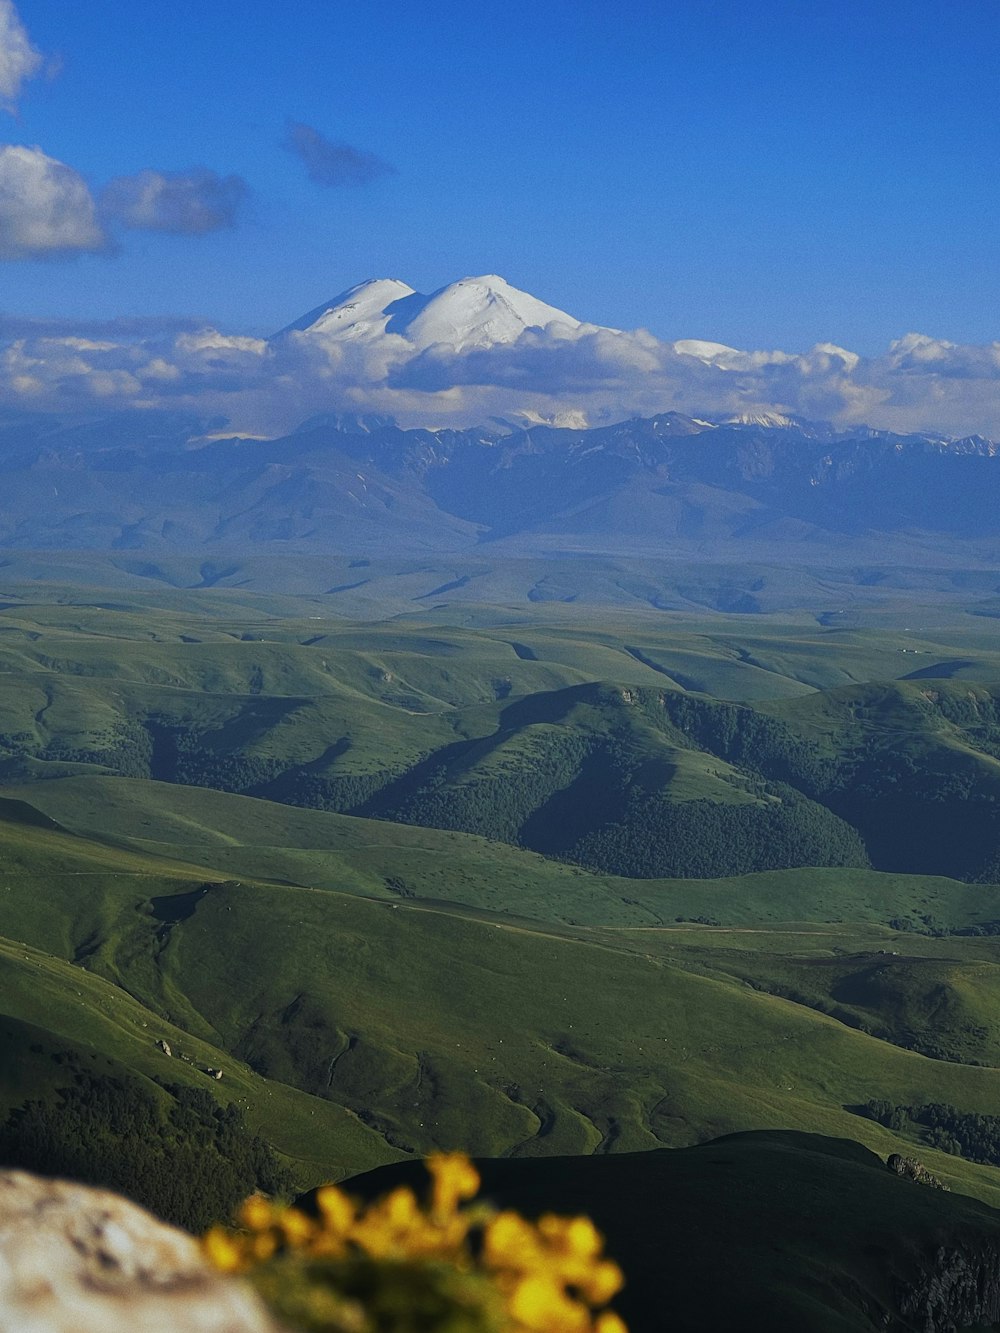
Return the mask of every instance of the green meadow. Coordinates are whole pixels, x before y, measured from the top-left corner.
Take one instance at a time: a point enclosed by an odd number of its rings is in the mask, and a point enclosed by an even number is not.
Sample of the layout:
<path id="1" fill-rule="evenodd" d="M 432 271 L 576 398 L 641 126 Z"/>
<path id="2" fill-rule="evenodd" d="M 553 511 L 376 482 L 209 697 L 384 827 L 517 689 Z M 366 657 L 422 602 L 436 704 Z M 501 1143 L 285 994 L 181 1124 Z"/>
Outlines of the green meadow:
<path id="1" fill-rule="evenodd" d="M 995 1165 L 935 1145 L 913 1119 L 887 1127 L 863 1112 L 869 1101 L 992 1117 L 1000 1103 L 1000 838 L 995 821 L 1000 757 L 1000 658 L 980 617 L 960 616 L 921 634 L 894 623 L 831 628 L 808 618 L 514 606 L 400 614 L 364 624 L 317 613 L 313 599 L 233 590 L 107 595 L 18 585 L 0 612 L 0 957 L 3 1034 L 0 1105 L 5 1116 L 32 1101 L 53 1106 L 72 1068 L 145 1089 L 168 1117 L 173 1084 L 237 1105 L 303 1187 L 436 1149 L 462 1147 L 483 1157 L 606 1156 L 693 1145 L 733 1131 L 784 1129 L 856 1140 L 877 1153 L 913 1152 L 955 1190 L 1000 1205 Z"/>

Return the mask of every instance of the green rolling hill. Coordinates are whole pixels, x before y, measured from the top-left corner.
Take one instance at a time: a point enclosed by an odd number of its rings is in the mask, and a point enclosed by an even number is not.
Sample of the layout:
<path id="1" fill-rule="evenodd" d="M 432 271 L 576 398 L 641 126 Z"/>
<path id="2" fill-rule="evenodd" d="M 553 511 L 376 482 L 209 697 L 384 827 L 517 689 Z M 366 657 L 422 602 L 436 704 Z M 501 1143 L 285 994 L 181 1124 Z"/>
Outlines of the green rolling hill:
<path id="1" fill-rule="evenodd" d="M 783 1130 L 855 1140 L 876 1154 L 914 1153 L 959 1194 L 1000 1206 L 993 1122 L 1000 1099 L 999 655 L 981 628 L 823 625 L 797 618 L 690 615 L 605 609 L 585 616 L 566 603 L 483 609 L 470 602 L 364 624 L 330 616 L 326 603 L 210 586 L 199 593 L 9 596 L 0 615 L 0 1149 L 15 1153 L 26 1123 L 77 1125 L 88 1098 L 146 1127 L 156 1162 L 135 1148 L 134 1171 L 162 1175 L 184 1124 L 229 1179 L 253 1157 L 258 1133 L 301 1188 L 453 1146 L 498 1159 L 497 1187 L 564 1202 L 563 1158 L 619 1163 L 674 1161 L 681 1180 L 689 1154 L 661 1154 L 733 1133 Z M 794 1191 L 823 1189 L 800 1147 L 760 1142 Z M 886 1178 L 870 1195 L 912 1220 L 916 1186 Z M 836 1254 L 845 1282 L 874 1282 L 861 1238 Z M 824 1168 L 838 1178 L 872 1170 L 858 1147 Z M 232 1104 L 246 1125 L 218 1142 L 195 1124 L 220 1124 Z M 820 1299 L 850 1330 L 856 1307 L 826 1290 Z"/>
<path id="2" fill-rule="evenodd" d="M 797 632 L 777 625 L 769 638 L 704 633 L 683 623 L 675 637 L 610 619 L 597 630 L 461 629 L 394 622 L 371 629 L 261 614 L 252 628 L 174 610 L 151 622 L 139 609 L 46 605 L 0 613 L 0 775 L 10 783 L 99 772 L 228 790 L 296 805 L 479 833 L 610 873 L 639 877 L 714 877 L 806 865 L 863 866 L 982 879 L 1000 878 L 1000 836 L 995 799 L 1000 761 L 998 687 L 966 680 L 956 666 L 976 662 L 945 644 L 874 643 L 864 631 Z M 712 698 L 704 670 L 692 676 L 693 655 L 728 673 L 736 699 Z M 881 667 L 888 650 L 903 679 L 830 684 Z M 756 683 L 762 673 L 783 687 L 760 699 Z"/>
<path id="3" fill-rule="evenodd" d="M 885 925 L 818 923 L 753 928 L 757 968 L 737 951 L 739 930 L 683 924 L 656 928 L 568 924 L 574 888 L 592 878 L 563 867 L 549 886 L 551 921 L 506 912 L 400 893 L 384 883 L 382 900 L 349 892 L 228 878 L 175 857 L 124 847 L 114 830 L 114 788 L 131 795 L 148 785 L 118 778 L 38 784 L 39 794 L 97 782 L 109 825 L 104 845 L 40 823 L 7 823 L 5 862 L 0 867 L 6 927 L 4 1004 L 8 1017 L 46 1032 L 50 1044 L 100 1052 L 146 1077 L 165 1069 L 246 1107 L 250 1119 L 294 1165 L 299 1180 L 354 1171 L 379 1158 L 460 1143 L 486 1155 L 615 1152 L 697 1141 L 721 1132 L 779 1124 L 860 1139 L 885 1154 L 906 1140 L 849 1110 L 875 1097 L 897 1104 L 949 1103 L 968 1112 L 991 1113 L 999 1093 L 993 1068 L 939 1059 L 895 1043 L 900 1034 L 871 1035 L 804 993 L 793 996 L 763 982 L 786 953 L 785 975 L 838 951 L 889 952 L 902 937 Z M 149 783 L 150 809 L 176 794 L 201 798 L 206 826 L 228 807 L 230 829 L 258 827 L 269 807 L 258 801 Z M 458 835 L 437 834 L 457 882 L 480 856 L 539 859 Z M 920 1150 L 957 1187 L 997 1198 L 988 1168 Z M 902 936 L 925 951 L 967 949 L 969 960 L 989 956 L 991 937 Z M 345 886 L 375 824 L 301 811 L 299 819 L 359 830 L 342 872 Z M 961 923 L 974 905 L 961 885 L 927 884 Z M 596 879 L 588 910 L 600 919 L 598 890 L 623 889 L 611 920 L 635 885 Z M 796 898 L 790 885 L 760 883 L 756 892 L 777 908 Z M 890 903 L 901 883 L 862 871 Z M 166 1060 L 155 1044 L 162 1037 L 192 1061 Z M 29 1091 L 23 1074 L 6 1090 L 10 1106 Z M 829 881 L 823 910 L 834 917 L 840 905 Z M 225 1069 L 222 1085 L 206 1080 L 209 1067 Z M 130 824 L 137 812 L 128 803 L 117 818 Z M 672 887 L 659 885 L 661 913 Z M 414 840 L 429 833 L 397 829 Z"/>

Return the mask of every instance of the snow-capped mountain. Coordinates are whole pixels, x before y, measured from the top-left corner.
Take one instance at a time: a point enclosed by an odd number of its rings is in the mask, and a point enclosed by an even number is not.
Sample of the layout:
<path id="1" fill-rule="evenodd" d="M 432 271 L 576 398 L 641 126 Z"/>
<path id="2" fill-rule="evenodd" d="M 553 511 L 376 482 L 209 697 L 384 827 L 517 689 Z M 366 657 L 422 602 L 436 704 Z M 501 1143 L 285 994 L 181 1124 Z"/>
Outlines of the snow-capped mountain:
<path id="1" fill-rule="evenodd" d="M 398 335 L 418 351 L 440 344 L 459 352 L 513 343 L 529 328 L 543 329 L 560 324 L 570 331 L 580 329 L 580 320 L 514 287 L 496 274 L 466 278 L 445 286 L 427 297 L 397 279 L 373 279 L 354 287 L 302 316 L 275 336 L 279 339 L 295 334 L 326 341 L 374 342 L 388 335 Z"/>
<path id="2" fill-rule="evenodd" d="M 722 424 L 751 426 L 767 429 L 777 429 L 794 428 L 800 425 L 799 421 L 785 414 L 771 412 L 757 411 L 759 412 L 742 413 L 731 416 Z"/>
<path id="3" fill-rule="evenodd" d="M 212 408 L 244 434 L 277 436 L 308 416 L 343 413 L 392 417 L 403 427 L 471 429 L 490 423 L 518 426 L 534 423 L 577 429 L 677 410 L 695 419 L 752 429 L 801 430 L 817 439 L 860 429 L 861 413 L 871 408 L 879 430 L 926 433 L 930 422 L 939 437 L 995 434 L 1000 425 L 993 350 L 964 348 L 913 334 L 893 344 L 887 357 L 866 358 L 828 341 L 802 351 L 743 349 L 704 339 L 667 340 L 644 328 L 616 328 L 576 317 L 491 273 L 450 283 L 427 295 L 395 277 L 363 282 L 317 306 L 265 341 L 214 335 L 208 340 L 180 339 L 181 376 L 191 369 L 198 389 L 220 377 Z M 141 381 L 158 385 L 165 376 L 160 357 Z M 26 361 L 26 378 L 34 376 L 37 356 Z M 241 374 L 254 391 L 241 395 Z M 72 358 L 83 355 L 74 343 Z"/>
<path id="4" fill-rule="evenodd" d="M 357 285 L 308 312 L 274 336 L 279 339 L 298 332 L 330 338 L 360 341 L 370 341 L 385 334 L 390 320 L 413 298 L 425 301 L 408 285 L 396 279 L 373 279 Z"/>

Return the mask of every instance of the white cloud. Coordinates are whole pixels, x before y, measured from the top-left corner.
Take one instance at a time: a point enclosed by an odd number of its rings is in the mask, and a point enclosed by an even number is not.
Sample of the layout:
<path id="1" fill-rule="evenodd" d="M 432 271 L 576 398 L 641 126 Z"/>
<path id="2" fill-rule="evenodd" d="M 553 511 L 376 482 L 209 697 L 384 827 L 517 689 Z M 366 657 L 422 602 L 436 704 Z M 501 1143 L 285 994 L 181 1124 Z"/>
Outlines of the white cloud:
<path id="1" fill-rule="evenodd" d="M 581 324 L 580 329 L 530 329 L 513 343 L 461 354 L 440 345 L 420 352 L 398 334 L 370 342 L 324 342 L 299 333 L 271 341 L 213 330 L 160 327 L 155 324 L 123 333 L 108 325 L 33 332 L 17 327 L 0 354 L 0 404 L 66 412 L 104 407 L 179 408 L 201 417 L 226 417 L 238 433 L 278 435 L 316 413 L 339 410 L 394 415 L 403 425 L 472 425 L 497 417 L 600 423 L 675 409 L 698 417 L 771 412 L 829 421 L 842 428 L 865 424 L 902 431 L 919 430 L 957 436 L 978 433 L 1000 438 L 1000 345 L 964 346 L 913 334 L 897 341 L 880 357 L 864 358 L 829 343 L 803 353 L 734 349 L 690 341 L 668 344 L 644 332 L 626 333 Z"/>
<path id="2" fill-rule="evenodd" d="M 164 172 L 147 169 L 134 175 L 119 177 L 111 181 L 102 194 L 101 205 L 106 213 L 129 228 L 189 235 L 198 235 L 235 226 L 239 210 L 249 192 L 247 183 L 237 175 L 221 176 L 206 167 L 194 167 L 184 171 Z"/>
<path id="3" fill-rule="evenodd" d="M 12 111 L 23 84 L 40 70 L 43 60 L 41 53 L 34 48 L 12 0 L 0 0 L 0 105 Z"/>
<path id="4" fill-rule="evenodd" d="M 98 221 L 94 201 L 85 180 L 72 168 L 48 156 L 38 148 L 9 145 L 0 145 L 0 260 L 63 258 L 84 252 L 98 252 L 109 248 L 108 238 Z"/>
<path id="5" fill-rule="evenodd" d="M 888 357 L 894 368 L 902 372 L 933 373 L 944 376 L 962 378 L 1000 378 L 1000 341 L 983 346 L 965 346 L 915 333 L 910 333 L 890 345 Z"/>
<path id="6" fill-rule="evenodd" d="M 265 339 L 242 335 L 226 335 L 212 328 L 203 327 L 199 330 L 181 334 L 175 341 L 175 347 L 189 354 L 224 360 L 243 357 L 247 355 L 258 358 L 266 354 L 269 344 Z"/>

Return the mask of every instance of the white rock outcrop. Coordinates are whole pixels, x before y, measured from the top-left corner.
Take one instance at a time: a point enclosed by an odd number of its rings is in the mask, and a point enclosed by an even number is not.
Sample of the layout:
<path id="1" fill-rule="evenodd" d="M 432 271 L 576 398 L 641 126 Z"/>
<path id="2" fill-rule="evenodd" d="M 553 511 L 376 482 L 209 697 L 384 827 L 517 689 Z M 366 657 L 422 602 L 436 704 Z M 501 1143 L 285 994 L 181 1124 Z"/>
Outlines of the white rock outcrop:
<path id="1" fill-rule="evenodd" d="M 250 1286 L 217 1273 L 206 1264 L 194 1239 L 116 1194 L 66 1181 L 40 1178 L 22 1171 L 0 1171 L 0 1333 L 183 1333 L 279 1333 L 276 1326 Z"/>

